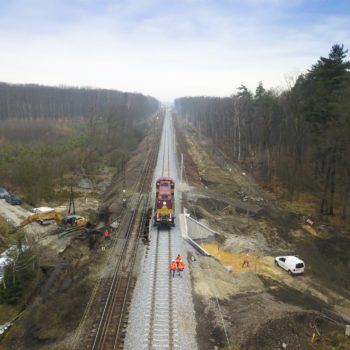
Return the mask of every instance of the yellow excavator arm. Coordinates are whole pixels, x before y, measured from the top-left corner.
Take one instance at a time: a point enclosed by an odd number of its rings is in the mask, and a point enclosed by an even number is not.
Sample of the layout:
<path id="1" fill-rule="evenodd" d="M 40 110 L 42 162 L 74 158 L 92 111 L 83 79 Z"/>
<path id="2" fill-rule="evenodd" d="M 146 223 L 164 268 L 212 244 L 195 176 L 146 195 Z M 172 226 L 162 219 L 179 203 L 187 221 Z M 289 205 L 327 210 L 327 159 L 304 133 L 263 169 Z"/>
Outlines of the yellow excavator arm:
<path id="1" fill-rule="evenodd" d="M 14 232 L 32 222 L 35 221 L 55 220 L 58 224 L 65 225 L 63 226 L 69 225 L 73 227 L 85 226 L 87 223 L 87 219 L 78 215 L 74 215 L 74 219 L 73 221 L 71 216 L 64 217 L 63 215 L 58 212 L 54 210 L 43 213 L 37 213 L 30 215 L 21 222 L 13 231 Z"/>
<path id="2" fill-rule="evenodd" d="M 53 219 L 54 220 L 59 223 L 63 222 L 64 218 L 63 215 L 53 210 L 53 211 L 46 212 L 44 213 L 36 213 L 29 216 L 23 220 L 20 224 L 18 228 L 21 228 L 34 221 L 47 220 Z"/>

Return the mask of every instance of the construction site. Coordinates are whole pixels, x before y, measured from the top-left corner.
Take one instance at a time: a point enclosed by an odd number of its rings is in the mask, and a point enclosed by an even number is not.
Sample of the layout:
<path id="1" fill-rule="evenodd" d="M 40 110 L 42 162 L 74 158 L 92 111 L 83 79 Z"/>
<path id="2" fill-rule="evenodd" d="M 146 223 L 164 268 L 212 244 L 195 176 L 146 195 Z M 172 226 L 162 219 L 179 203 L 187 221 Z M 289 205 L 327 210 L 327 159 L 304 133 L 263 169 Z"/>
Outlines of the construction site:
<path id="1" fill-rule="evenodd" d="M 231 162 L 212 144 L 189 128 L 168 108 L 155 117 L 156 123 L 118 174 L 100 174 L 103 181 L 97 201 L 94 188 L 69 189 L 69 201 L 65 207 L 38 207 L 30 212 L 18 206 L 13 207 L 0 202 L 0 214 L 11 227 L 11 234 L 24 233 L 26 243 L 35 254 L 39 273 L 29 294 L 20 308 L 3 309 L 1 349 L 174 349 L 349 349 L 350 298 L 349 255 L 350 242 L 347 231 L 314 221 L 310 224 L 308 212 L 277 198 L 276 194 L 261 187 L 254 177 L 254 173 Z M 174 179 L 174 227 L 153 227 L 153 206 L 155 195 L 155 180 L 161 176 Z M 293 275 L 274 263 L 277 256 L 298 256 L 306 265 L 302 275 Z M 186 266 L 182 274 L 169 275 L 169 262 L 180 254 Z"/>

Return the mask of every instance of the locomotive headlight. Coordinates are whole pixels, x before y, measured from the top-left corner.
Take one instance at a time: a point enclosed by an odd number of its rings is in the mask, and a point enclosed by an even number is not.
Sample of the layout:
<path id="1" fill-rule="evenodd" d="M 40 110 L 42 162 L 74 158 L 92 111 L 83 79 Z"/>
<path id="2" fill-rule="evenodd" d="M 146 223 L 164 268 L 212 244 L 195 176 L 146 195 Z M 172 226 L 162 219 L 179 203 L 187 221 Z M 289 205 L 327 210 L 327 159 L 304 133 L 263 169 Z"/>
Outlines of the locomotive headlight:
<path id="1" fill-rule="evenodd" d="M 164 200 L 163 205 L 166 205 L 166 202 Z"/>

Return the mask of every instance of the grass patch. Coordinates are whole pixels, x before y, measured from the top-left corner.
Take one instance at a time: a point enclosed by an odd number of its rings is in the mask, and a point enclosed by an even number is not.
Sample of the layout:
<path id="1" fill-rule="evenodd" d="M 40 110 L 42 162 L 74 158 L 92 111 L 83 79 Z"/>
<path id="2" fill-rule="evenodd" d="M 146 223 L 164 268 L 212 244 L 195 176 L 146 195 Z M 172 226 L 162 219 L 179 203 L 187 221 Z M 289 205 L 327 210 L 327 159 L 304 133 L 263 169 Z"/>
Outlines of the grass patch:
<path id="1" fill-rule="evenodd" d="M 0 218 L 0 252 L 6 249 L 9 242 L 9 237 L 10 227 L 6 221 L 6 220 L 1 217 Z"/>
<path id="2" fill-rule="evenodd" d="M 345 335 L 345 330 L 344 332 L 336 331 L 332 331 L 324 336 L 324 337 L 315 344 L 314 345 L 316 350 L 334 350 L 332 349 L 343 350 L 350 349 L 350 337 Z"/>
<path id="3" fill-rule="evenodd" d="M 55 340 L 63 338 L 76 327 L 81 318 L 88 300 L 91 288 L 87 281 L 83 281 L 72 287 L 68 292 L 56 295 L 46 302 L 34 310 L 32 310 L 34 328 L 33 337 L 41 341 L 48 340 Z"/>
<path id="4" fill-rule="evenodd" d="M 284 203 L 291 211 L 303 213 L 310 216 L 316 216 L 318 215 L 319 205 L 319 198 L 311 194 L 307 193 L 297 193 L 292 200 L 285 200 Z"/>
<path id="5" fill-rule="evenodd" d="M 20 306 L 15 306 L 3 304 L 0 304 L 0 324 L 3 324 L 13 319 L 19 312 L 21 308 Z"/>

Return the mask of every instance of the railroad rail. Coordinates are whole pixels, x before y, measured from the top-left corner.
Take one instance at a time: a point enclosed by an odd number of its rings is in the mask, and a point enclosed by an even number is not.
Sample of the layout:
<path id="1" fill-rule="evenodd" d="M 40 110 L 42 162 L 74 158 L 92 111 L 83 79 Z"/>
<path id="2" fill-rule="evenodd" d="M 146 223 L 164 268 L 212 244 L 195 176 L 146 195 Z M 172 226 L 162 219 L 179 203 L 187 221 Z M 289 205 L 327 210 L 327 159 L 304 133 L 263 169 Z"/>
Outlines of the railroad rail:
<path id="1" fill-rule="evenodd" d="M 125 331 L 127 322 L 126 313 L 131 300 L 132 292 L 136 282 L 133 276 L 133 269 L 136 257 L 137 249 L 142 231 L 140 222 L 145 222 L 148 204 L 147 200 L 141 195 L 139 206 L 143 202 L 141 212 L 141 219 L 138 223 L 138 210 L 134 211 L 131 219 L 129 225 L 125 239 L 125 244 L 122 250 L 123 254 L 116 269 L 110 286 L 108 289 L 108 293 L 101 317 L 97 329 L 93 329 L 92 334 L 93 343 L 91 349 L 95 350 L 100 349 L 114 349 L 123 344 Z M 135 226 L 138 227 L 137 233 L 132 237 Z M 129 257 L 128 248 L 131 244 L 131 257 Z M 90 349 L 89 344 L 87 344 Z"/>
<path id="2" fill-rule="evenodd" d="M 167 129 L 164 130 L 163 147 L 162 167 L 162 171 L 161 175 L 164 176 L 169 176 L 171 175 L 170 168 L 170 140 Z M 166 166 L 167 164 L 167 168 Z"/>
<path id="3" fill-rule="evenodd" d="M 171 229 L 157 232 L 156 242 L 153 254 L 153 261 L 150 274 L 150 287 L 148 292 L 147 305 L 147 309 L 146 313 L 149 321 L 145 327 L 143 336 L 144 340 L 143 349 L 178 349 L 178 341 L 177 320 L 174 311 L 174 305 L 176 305 L 176 294 L 174 290 L 172 273 L 170 275 L 167 267 L 172 257 L 173 252 L 171 238 Z"/>
<path id="4" fill-rule="evenodd" d="M 158 229 L 153 235 L 155 242 L 149 253 L 150 265 L 150 278 L 146 306 L 146 315 L 147 321 L 144 330 L 143 338 L 144 340 L 142 347 L 144 349 L 179 349 L 178 328 L 177 319 L 175 311 L 176 299 L 175 288 L 173 284 L 173 278 L 169 271 L 169 263 L 174 256 L 174 251 L 172 241 L 172 236 L 171 229 L 161 230 Z M 170 144 L 171 140 L 168 133 L 167 128 L 165 128 L 163 147 L 162 168 L 162 176 L 170 176 Z"/>
<path id="5" fill-rule="evenodd" d="M 143 233 L 143 227 L 146 221 L 149 204 L 149 188 L 152 180 L 154 167 L 156 163 L 160 139 L 161 138 L 157 138 L 147 160 L 145 161 L 143 169 L 140 171 L 134 195 L 131 202 L 132 210 L 124 213 L 119 228 L 126 227 L 124 236 L 122 236 L 120 230 L 118 239 L 114 241 L 110 249 L 107 261 L 110 263 L 113 270 L 112 276 L 105 278 L 101 278 L 96 285 L 92 293 L 83 317 L 69 348 L 79 350 L 92 349 L 90 350 L 115 349 L 122 348 L 127 325 L 128 311 L 136 281 L 134 274 L 134 268 L 140 239 Z"/>

